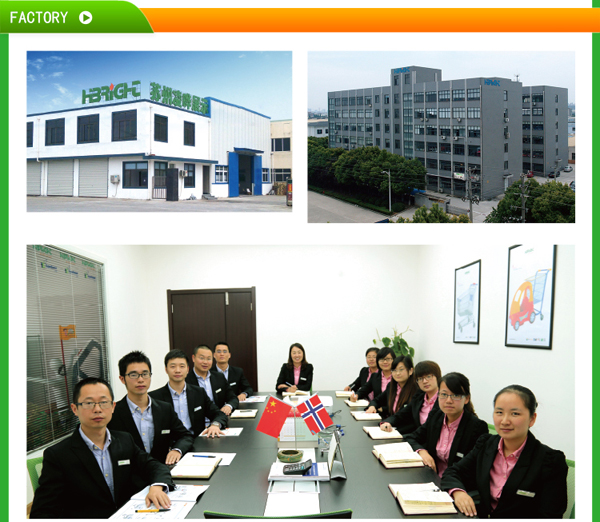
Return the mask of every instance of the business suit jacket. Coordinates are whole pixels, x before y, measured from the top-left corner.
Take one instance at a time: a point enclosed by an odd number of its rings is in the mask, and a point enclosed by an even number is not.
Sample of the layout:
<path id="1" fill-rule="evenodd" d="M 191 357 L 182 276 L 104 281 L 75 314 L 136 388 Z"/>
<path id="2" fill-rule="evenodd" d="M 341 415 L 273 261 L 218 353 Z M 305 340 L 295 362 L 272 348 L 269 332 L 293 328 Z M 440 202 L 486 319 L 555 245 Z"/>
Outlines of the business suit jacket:
<path id="1" fill-rule="evenodd" d="M 374 392 L 374 397 L 378 397 L 381 393 L 386 391 L 382 389 L 381 371 L 372 376 L 369 381 L 364 384 L 356 393 L 359 399 L 364 399 L 368 396 L 370 392 Z"/>
<path id="2" fill-rule="evenodd" d="M 186 391 L 188 411 L 192 426 L 193 435 L 200 435 L 205 428 L 205 418 L 209 418 L 211 422 L 219 422 L 222 427 L 226 427 L 228 423 L 228 416 L 218 408 L 209 398 L 204 389 L 186 382 Z M 171 404 L 174 407 L 172 396 L 167 384 L 165 386 L 149 393 L 152 398 Z"/>
<path id="3" fill-rule="evenodd" d="M 237 397 L 240 393 L 245 393 L 248 397 L 252 395 L 253 391 L 248 380 L 247 380 L 241 367 L 234 367 L 229 364 L 228 375 L 227 381 Z M 213 371 L 218 372 L 216 366 Z"/>
<path id="4" fill-rule="evenodd" d="M 478 418 L 464 409 L 463 415 L 458 427 L 452 443 L 448 459 L 448 468 L 463 458 L 472 450 L 480 436 L 488 432 L 488 427 L 486 422 Z M 426 422 L 410 434 L 405 437 L 405 441 L 409 442 L 413 450 L 422 449 L 426 449 L 431 456 L 437 461 L 436 446 L 440 436 L 445 415 L 440 409 L 431 412 Z"/>
<path id="5" fill-rule="evenodd" d="M 568 469 L 564 454 L 540 443 L 530 432 L 523 450 L 503 489 L 496 509 L 491 512 L 490 471 L 498 451 L 500 436 L 487 434 L 481 437 L 472 451 L 462 460 L 446 470 L 442 478 L 441 487 L 445 490 L 460 488 L 468 491 L 476 489 L 480 492 L 480 502 L 477 508 L 478 518 L 561 518 L 567 506 L 567 491 L 566 480 Z M 526 493 L 534 493 L 532 497 Z"/>
<path id="6" fill-rule="evenodd" d="M 190 450 L 193 444 L 193 436 L 185 427 L 178 418 L 171 404 L 158 400 L 152 399 L 152 413 L 154 428 L 154 438 L 150 454 L 163 464 L 170 449 L 179 449 L 183 455 Z M 124 431 L 130 433 L 139 448 L 145 451 L 142 439 L 133 418 L 125 396 L 116 405 L 112 418 L 107 427 L 111 430 Z"/>
<path id="7" fill-rule="evenodd" d="M 129 500 L 131 496 L 139 491 L 134 484 L 141 482 L 143 487 L 156 483 L 166 484 L 173 491 L 174 485 L 168 467 L 138 448 L 130 434 L 117 431 L 110 431 L 112 441 L 109 450 L 113 471 L 114 490 L 115 496 L 114 500 L 93 454 L 87 446 L 77 428 L 70 437 L 46 449 L 44 453 L 43 466 L 38 488 L 35 493 L 30 518 L 107 518 Z"/>
<path id="8" fill-rule="evenodd" d="M 359 389 L 366 384 L 369 373 L 369 367 L 363 367 L 360 371 L 358 376 L 353 383 L 350 384 L 351 391 L 355 392 Z"/>
<path id="9" fill-rule="evenodd" d="M 310 391 L 312 385 L 313 373 L 313 366 L 308 363 L 303 367 L 301 369 L 299 382 L 297 386 L 299 390 L 306 391 Z M 277 387 L 281 384 L 291 383 L 293 386 L 294 382 L 294 369 L 288 367 L 287 363 L 284 363 L 281 368 L 276 385 L 276 391 L 279 392 L 286 391 L 283 389 L 281 390 Z"/>
<path id="10" fill-rule="evenodd" d="M 387 418 L 383 422 L 387 422 L 396 428 L 403 435 L 411 433 L 417 429 L 421 425 L 420 420 L 420 411 L 423 405 L 426 394 L 421 390 L 419 390 L 404 408 L 399 409 L 396 413 Z M 433 411 L 439 410 L 439 401 L 436 400 L 430 412 L 430 416 Z"/>
<path id="11" fill-rule="evenodd" d="M 227 403 L 234 409 L 238 408 L 239 404 L 239 400 L 223 374 L 212 368 L 209 373 L 210 375 L 210 381 L 213 394 L 213 401 L 220 410 Z M 193 367 L 186 378 L 187 383 L 200 387 Z"/>

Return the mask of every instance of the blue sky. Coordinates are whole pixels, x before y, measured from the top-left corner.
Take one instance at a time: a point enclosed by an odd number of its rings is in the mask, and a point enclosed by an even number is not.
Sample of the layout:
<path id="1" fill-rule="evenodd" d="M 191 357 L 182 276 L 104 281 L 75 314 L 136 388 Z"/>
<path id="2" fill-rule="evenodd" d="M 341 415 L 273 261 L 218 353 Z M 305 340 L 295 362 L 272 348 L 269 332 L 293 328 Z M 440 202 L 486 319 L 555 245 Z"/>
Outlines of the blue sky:
<path id="1" fill-rule="evenodd" d="M 383 86 L 390 84 L 390 69 L 414 65 L 441 69 L 444 80 L 478 77 L 500 77 L 514 79 L 517 73 L 523 85 L 548 85 L 569 88 L 569 102 L 575 102 L 575 52 L 484 52 L 446 51 L 432 52 L 420 51 L 390 52 L 382 51 L 372 52 L 308 52 L 308 108 L 315 110 L 327 108 L 327 91 Z"/>
<path id="2" fill-rule="evenodd" d="M 263 52 L 137 51 L 106 51 L 92 52 L 32 51 L 27 53 L 27 114 L 81 107 L 81 92 L 90 88 L 126 82 L 141 80 L 142 98 L 149 98 L 149 86 L 151 81 L 200 97 L 212 97 L 250 109 L 270 117 L 275 120 L 292 118 L 292 52 Z"/>

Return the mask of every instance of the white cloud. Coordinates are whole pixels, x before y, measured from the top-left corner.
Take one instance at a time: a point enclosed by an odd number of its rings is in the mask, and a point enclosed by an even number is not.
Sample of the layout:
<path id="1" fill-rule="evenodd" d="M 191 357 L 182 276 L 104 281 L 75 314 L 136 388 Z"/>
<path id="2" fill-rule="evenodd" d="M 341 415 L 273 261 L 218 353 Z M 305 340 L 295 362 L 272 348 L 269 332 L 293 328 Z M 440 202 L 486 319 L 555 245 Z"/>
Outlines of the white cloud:
<path id="1" fill-rule="evenodd" d="M 53 83 L 54 87 L 62 94 L 64 95 L 69 93 L 68 89 L 64 87 L 57 83 Z"/>
<path id="2" fill-rule="evenodd" d="M 32 82 L 36 80 L 35 76 L 33 74 L 29 74 L 27 77 L 27 80 Z"/>
<path id="3" fill-rule="evenodd" d="M 247 56 L 245 54 L 241 54 L 238 58 L 244 58 Z"/>
<path id="4" fill-rule="evenodd" d="M 62 57 L 58 56 L 51 56 L 47 58 L 47 61 L 51 62 L 62 61 L 63 59 Z"/>
<path id="5" fill-rule="evenodd" d="M 43 60 L 38 58 L 38 59 L 32 61 L 30 60 L 27 61 L 27 65 L 34 67 L 39 71 L 42 67 L 44 63 L 44 61 Z"/>
<path id="6" fill-rule="evenodd" d="M 47 77 L 53 78 L 62 77 L 64 73 L 62 72 L 56 72 L 51 74 Z"/>

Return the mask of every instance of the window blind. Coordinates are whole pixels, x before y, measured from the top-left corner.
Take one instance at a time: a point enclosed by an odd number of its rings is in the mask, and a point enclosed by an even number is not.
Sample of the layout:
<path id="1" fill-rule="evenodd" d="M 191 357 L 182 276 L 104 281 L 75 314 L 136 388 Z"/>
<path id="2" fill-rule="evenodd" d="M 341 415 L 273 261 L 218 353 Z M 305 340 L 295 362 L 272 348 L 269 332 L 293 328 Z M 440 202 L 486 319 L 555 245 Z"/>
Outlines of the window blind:
<path id="1" fill-rule="evenodd" d="M 105 328 L 103 265 L 98 262 L 52 246 L 38 245 L 28 245 L 27 250 L 27 450 L 32 451 L 50 444 L 71 433 L 78 423 L 77 418 L 71 411 L 72 393 L 74 385 L 85 377 L 101 377 L 108 380 L 107 346 Z"/>

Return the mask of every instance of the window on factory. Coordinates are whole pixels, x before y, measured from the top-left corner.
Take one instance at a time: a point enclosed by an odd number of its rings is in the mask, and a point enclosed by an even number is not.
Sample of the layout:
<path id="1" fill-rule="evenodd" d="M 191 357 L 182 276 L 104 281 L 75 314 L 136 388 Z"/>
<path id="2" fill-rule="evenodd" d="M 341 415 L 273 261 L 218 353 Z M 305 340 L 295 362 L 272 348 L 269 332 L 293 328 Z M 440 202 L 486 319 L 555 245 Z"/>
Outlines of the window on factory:
<path id="1" fill-rule="evenodd" d="M 414 128 L 414 134 L 417 135 L 424 135 L 424 126 L 422 125 L 415 125 Z"/>
<path id="2" fill-rule="evenodd" d="M 456 125 L 454 126 L 453 127 L 453 136 L 456 137 L 465 137 L 465 126 L 463 125 Z"/>
<path id="3" fill-rule="evenodd" d="M 215 183 L 228 183 L 228 166 L 222 166 L 219 165 L 215 166 Z"/>
<path id="4" fill-rule="evenodd" d="M 269 168 L 263 168 L 262 171 L 262 182 L 265 183 L 270 183 L 270 172 Z"/>
<path id="5" fill-rule="evenodd" d="M 479 138 L 480 136 L 480 126 L 468 126 L 467 129 L 467 133 L 468 137 L 473 138 Z"/>
<path id="6" fill-rule="evenodd" d="M 429 124 L 426 128 L 426 135 L 431 136 L 436 136 L 437 134 L 437 126 L 429 126 Z"/>
<path id="7" fill-rule="evenodd" d="M 414 102 L 417 103 L 423 103 L 424 101 L 424 93 L 422 92 L 417 92 L 419 93 L 414 93 Z"/>
<path id="8" fill-rule="evenodd" d="M 543 144 L 544 142 L 543 136 L 533 136 L 532 139 L 532 143 L 535 144 Z"/>
<path id="9" fill-rule="evenodd" d="M 473 175 L 480 175 L 481 173 L 481 166 L 476 164 L 468 164 L 468 167 L 471 171 Z"/>
<path id="10" fill-rule="evenodd" d="M 504 101 L 508 101 L 508 92 L 509 91 L 505 90 L 503 92 L 503 99 Z"/>
<path id="11" fill-rule="evenodd" d="M 184 121 L 184 146 L 195 146 L 195 123 L 191 122 Z"/>
<path id="12" fill-rule="evenodd" d="M 470 118 L 475 119 L 479 119 L 480 117 L 480 107 L 468 107 L 467 112 L 467 117 Z"/>
<path id="13" fill-rule="evenodd" d="M 335 106 L 335 98 L 329 98 L 329 103 L 328 101 L 329 107 L 331 107 Z"/>
<path id="14" fill-rule="evenodd" d="M 425 93 L 425 101 L 428 102 L 436 102 L 437 98 L 437 94 L 436 91 L 429 91 Z"/>
<path id="15" fill-rule="evenodd" d="M 430 169 L 437 170 L 438 166 L 438 162 L 437 159 L 429 158 L 427 158 L 426 164 L 426 168 Z"/>
<path id="16" fill-rule="evenodd" d="M 395 110 L 394 108 L 394 118 L 400 118 L 400 111 L 397 107 Z"/>
<path id="17" fill-rule="evenodd" d="M 559 127 L 559 123 L 557 122 L 555 122 L 555 129 L 558 129 Z"/>
<path id="18" fill-rule="evenodd" d="M 64 145 L 64 132 L 65 118 L 58 118 L 60 119 L 46 120 L 45 125 L 46 134 L 45 143 L 47 146 L 58 145 Z"/>
<path id="19" fill-rule="evenodd" d="M 352 118 L 356 118 L 357 109 L 350 109 L 349 113 L 349 117 Z"/>
<path id="20" fill-rule="evenodd" d="M 454 172 L 463 173 L 465 172 L 465 166 L 464 162 L 454 162 Z"/>
<path id="21" fill-rule="evenodd" d="M 530 95 L 523 95 L 522 99 L 523 103 L 529 103 L 531 102 L 531 98 Z"/>
<path id="22" fill-rule="evenodd" d="M 555 138 L 555 142 L 558 142 L 558 135 L 556 135 Z"/>
<path id="23" fill-rule="evenodd" d="M 371 105 L 372 103 L 372 96 L 365 96 L 365 105 Z"/>
<path id="24" fill-rule="evenodd" d="M 444 171 L 451 171 L 451 161 L 445 160 L 440 160 L 439 165 L 439 170 Z"/>
<path id="25" fill-rule="evenodd" d="M 404 83 L 407 85 L 411 84 L 410 83 L 411 77 L 410 73 L 406 73 L 404 76 Z"/>
<path id="26" fill-rule="evenodd" d="M 357 128 L 358 132 L 364 132 L 365 126 L 365 124 L 363 123 L 359 123 L 358 125 L 357 123 Z"/>
<path id="27" fill-rule="evenodd" d="M 379 147 L 380 147 L 381 143 L 381 142 L 380 138 L 376 138 L 376 146 Z"/>
<path id="28" fill-rule="evenodd" d="M 322 129 L 317 129 L 316 132 L 317 135 L 319 135 L 323 133 Z"/>
<path id="29" fill-rule="evenodd" d="M 195 188 L 195 164 L 189 163 L 184 163 L 184 169 L 185 173 L 184 178 L 184 187 L 191 188 Z"/>
<path id="30" fill-rule="evenodd" d="M 148 162 L 123 162 L 123 188 L 132 188 L 130 189 L 144 188 L 148 188 Z"/>
<path id="31" fill-rule="evenodd" d="M 400 124 L 395 124 L 394 127 L 394 133 L 398 134 L 399 132 L 400 134 Z"/>
<path id="32" fill-rule="evenodd" d="M 356 124 L 350 124 L 350 131 L 354 131 L 354 133 L 357 129 L 357 128 Z"/>
<path id="33" fill-rule="evenodd" d="M 286 151 L 290 151 L 290 138 L 275 138 L 271 140 L 272 142 L 272 152 Z"/>
<path id="34" fill-rule="evenodd" d="M 532 111 L 533 116 L 542 116 L 543 114 L 543 107 L 534 107 Z"/>
<path id="35" fill-rule="evenodd" d="M 522 156 L 525 157 L 531 157 L 531 150 L 529 148 L 525 148 L 524 147 Z"/>
<path id="36" fill-rule="evenodd" d="M 504 161 L 504 170 L 508 170 L 509 166 L 509 162 L 507 161 L 508 160 Z"/>
<path id="37" fill-rule="evenodd" d="M 453 107 L 452 110 L 452 114 L 453 118 L 464 118 L 466 112 L 464 107 Z"/>
<path id="38" fill-rule="evenodd" d="M 341 106 L 341 98 L 335 98 L 335 106 Z"/>
<path id="39" fill-rule="evenodd" d="M 343 111 L 342 109 L 342 118 L 348 118 L 349 116 L 349 111 L 348 109 L 344 109 Z"/>
<path id="40" fill-rule="evenodd" d="M 416 151 L 424 151 L 425 149 L 425 142 L 423 141 L 415 141 L 414 144 L 415 144 L 414 149 Z"/>
<path id="41" fill-rule="evenodd" d="M 380 111 L 379 109 L 375 109 L 375 117 L 380 117 Z"/>
<path id="42" fill-rule="evenodd" d="M 380 124 L 375 124 L 375 130 L 378 132 L 380 132 Z"/>
<path id="43" fill-rule="evenodd" d="M 441 101 L 449 101 L 450 99 L 450 90 L 440 90 L 438 93 L 438 100 Z"/>
<path id="44" fill-rule="evenodd" d="M 348 106 L 348 97 L 342 97 L 342 106 Z"/>
<path id="45" fill-rule="evenodd" d="M 532 125 L 532 130 L 536 131 L 534 130 L 542 131 L 544 130 L 544 126 L 543 123 L 535 123 L 535 121 Z"/>
<path id="46" fill-rule="evenodd" d="M 343 126 L 343 130 L 346 131 L 350 130 L 349 129 L 349 124 L 344 124 Z"/>
<path id="47" fill-rule="evenodd" d="M 366 122 L 365 127 L 366 132 L 371 132 L 373 131 L 373 127 L 372 123 L 367 123 Z"/>
<path id="48" fill-rule="evenodd" d="M 335 110 L 335 118 L 341 118 L 342 111 L 340 110 Z"/>
<path id="49" fill-rule="evenodd" d="M 452 150 L 452 147 L 450 143 L 440 143 L 440 153 L 447 154 L 451 154 Z"/>
<path id="50" fill-rule="evenodd" d="M 555 115 L 558 116 L 558 108 L 556 108 L 555 111 Z"/>
<path id="51" fill-rule="evenodd" d="M 531 126 L 531 124 L 529 123 L 523 123 L 522 126 L 523 130 L 530 130 Z"/>
<path id="52" fill-rule="evenodd" d="M 363 97 L 361 96 L 357 96 L 356 99 L 356 105 L 358 105 L 362 106 L 363 104 Z"/>
<path id="53" fill-rule="evenodd" d="M 390 111 L 389 109 L 385 109 L 384 112 L 384 118 L 389 118 L 390 116 Z"/>
<path id="54" fill-rule="evenodd" d="M 523 143 L 526 144 L 532 143 L 531 142 L 531 140 L 529 136 L 525 136 L 527 137 L 523 137 Z"/>
<path id="55" fill-rule="evenodd" d="M 357 138 L 357 144 L 360 146 L 364 146 L 364 137 L 360 136 L 358 137 Z"/>
<path id="56" fill-rule="evenodd" d="M 454 156 L 455 155 L 464 155 L 465 153 L 465 148 L 464 144 L 456 144 L 455 142 L 453 149 Z"/>
<path id="57" fill-rule="evenodd" d="M 437 152 L 437 142 L 428 142 L 427 145 L 427 152 Z"/>
<path id="58" fill-rule="evenodd" d="M 168 118 L 157 114 L 155 114 L 154 123 L 154 141 L 164 142 L 168 142 Z"/>
<path id="59" fill-rule="evenodd" d="M 417 159 L 424 167 L 425 165 L 425 159 L 420 157 L 418 157 Z"/>
<path id="60" fill-rule="evenodd" d="M 476 157 L 480 157 L 481 153 L 481 149 L 479 145 L 468 145 L 468 155 L 471 156 Z"/>
<path id="61" fill-rule="evenodd" d="M 531 168 L 531 163 L 527 161 L 528 162 L 524 161 L 523 164 L 523 170 L 526 171 L 530 170 Z"/>
<path id="62" fill-rule="evenodd" d="M 385 133 L 389 133 L 390 131 L 390 124 L 385 124 L 384 129 Z"/>
<path id="63" fill-rule="evenodd" d="M 437 109 L 435 108 L 427 108 L 426 111 L 426 118 L 433 119 L 437 119 Z"/>
<path id="64" fill-rule="evenodd" d="M 390 102 L 390 96 L 386 94 L 384 96 L 384 104 L 389 104 Z"/>
<path id="65" fill-rule="evenodd" d="M 508 143 L 504 143 L 504 152 L 507 153 L 508 153 Z"/>
<path id="66" fill-rule="evenodd" d="M 558 153 L 558 148 L 556 148 L 555 151 L 555 155 L 558 156 L 559 152 Z"/>
<path id="67" fill-rule="evenodd" d="M 365 146 L 370 147 L 374 146 L 373 145 L 373 138 L 370 136 L 366 137 L 365 138 Z"/>
<path id="68" fill-rule="evenodd" d="M 78 125 L 77 144 L 88 143 L 99 143 L 99 114 L 92 114 L 94 115 L 79 116 L 77 120 Z"/>
<path id="69" fill-rule="evenodd" d="M 380 103 L 380 95 L 374 95 L 374 103 Z"/>
<path id="70" fill-rule="evenodd" d="M 540 103 L 544 101 L 544 95 L 542 94 L 533 94 L 532 97 L 532 102 L 536 103 Z"/>
<path id="71" fill-rule="evenodd" d="M 555 95 L 555 103 L 558 103 L 559 101 L 559 95 L 557 95 L 559 94 Z"/>
<path id="72" fill-rule="evenodd" d="M 453 89 L 452 92 L 452 97 L 453 101 L 464 101 L 465 99 L 465 89 Z"/>
<path id="73" fill-rule="evenodd" d="M 277 182 L 284 182 L 290 179 L 291 177 L 291 169 L 273 169 L 274 177 L 274 181 Z"/>
<path id="74" fill-rule="evenodd" d="M 390 148 L 391 144 L 390 145 L 390 140 L 389 138 L 385 138 L 385 148 Z"/>
<path id="75" fill-rule="evenodd" d="M 341 131 L 342 129 L 342 125 L 340 123 L 336 123 L 335 126 L 335 130 L 337 131 Z"/>
<path id="76" fill-rule="evenodd" d="M 33 122 L 27 122 L 27 147 L 33 147 Z"/>
<path id="77" fill-rule="evenodd" d="M 356 136 L 350 136 L 349 141 L 351 145 L 356 145 Z"/>
<path id="78" fill-rule="evenodd" d="M 522 109 L 522 115 L 525 116 L 530 116 L 531 114 L 531 109 L 529 108 L 526 108 Z"/>
<path id="79" fill-rule="evenodd" d="M 403 96 L 403 100 L 405 103 L 408 102 L 412 102 L 412 93 L 404 93 Z"/>
<path id="80" fill-rule="evenodd" d="M 440 125 L 439 128 L 439 132 L 440 136 L 451 136 L 451 127 L 448 125 Z"/>
<path id="81" fill-rule="evenodd" d="M 542 150 L 533 150 L 532 157 L 536 159 L 543 159 L 544 155 L 544 151 Z"/>
<path id="82" fill-rule="evenodd" d="M 365 109 L 365 118 L 372 118 L 373 116 L 373 110 L 371 109 Z"/>
<path id="83" fill-rule="evenodd" d="M 400 140 L 396 139 L 395 141 L 394 139 L 394 148 L 396 149 L 400 149 L 401 145 Z"/>
<path id="84" fill-rule="evenodd" d="M 364 109 L 358 109 L 357 112 L 357 117 L 360 118 L 364 118 Z"/>
<path id="85" fill-rule="evenodd" d="M 356 102 L 356 98 L 354 97 L 349 97 L 349 105 L 351 106 L 355 106 Z"/>
<path id="86" fill-rule="evenodd" d="M 479 87 L 477 88 L 471 88 L 467 89 L 467 99 L 472 100 L 479 100 L 480 98 L 480 89 Z"/>
<path id="87" fill-rule="evenodd" d="M 128 111 L 120 111 L 112 113 L 112 141 L 128 141 L 137 139 L 137 110 L 130 110 Z"/>
<path id="88" fill-rule="evenodd" d="M 394 104 L 399 104 L 400 102 L 400 97 L 399 93 L 394 93 Z"/>
<path id="89" fill-rule="evenodd" d="M 394 75 L 393 79 L 393 83 L 395 86 L 399 85 L 399 75 Z"/>
<path id="90" fill-rule="evenodd" d="M 425 111 L 424 109 L 416 108 L 414 112 L 414 117 L 420 119 L 424 119 L 425 115 Z"/>
<path id="91" fill-rule="evenodd" d="M 445 118 L 450 118 L 451 114 L 451 110 L 448 106 L 447 108 L 439 108 L 439 117 L 440 119 Z"/>
<path id="92" fill-rule="evenodd" d="M 543 173 L 544 171 L 544 166 L 543 164 L 539 164 L 535 163 L 532 165 L 532 169 L 534 172 L 538 172 Z"/>

